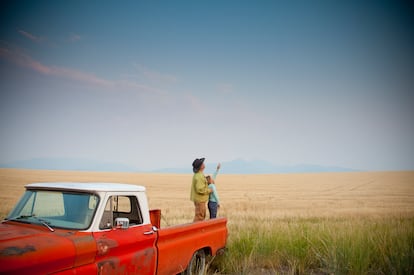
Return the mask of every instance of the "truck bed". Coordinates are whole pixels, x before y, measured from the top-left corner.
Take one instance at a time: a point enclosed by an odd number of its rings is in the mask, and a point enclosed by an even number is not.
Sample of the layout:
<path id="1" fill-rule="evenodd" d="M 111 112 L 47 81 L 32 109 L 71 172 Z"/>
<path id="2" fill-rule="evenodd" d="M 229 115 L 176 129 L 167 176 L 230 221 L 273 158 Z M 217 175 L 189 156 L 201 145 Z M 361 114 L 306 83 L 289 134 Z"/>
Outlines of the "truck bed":
<path id="1" fill-rule="evenodd" d="M 208 255 L 215 256 L 220 250 L 224 249 L 224 245 L 226 244 L 227 235 L 226 218 L 218 218 L 204 221 L 161 228 L 157 231 L 158 237 L 157 245 L 158 249 L 158 267 L 157 274 L 176 274 L 185 270 L 193 255 L 192 253 L 202 249 Z M 153 225 L 159 226 L 159 218 L 154 216 L 160 216 L 161 212 L 157 209 L 155 212 L 151 209 Z"/>

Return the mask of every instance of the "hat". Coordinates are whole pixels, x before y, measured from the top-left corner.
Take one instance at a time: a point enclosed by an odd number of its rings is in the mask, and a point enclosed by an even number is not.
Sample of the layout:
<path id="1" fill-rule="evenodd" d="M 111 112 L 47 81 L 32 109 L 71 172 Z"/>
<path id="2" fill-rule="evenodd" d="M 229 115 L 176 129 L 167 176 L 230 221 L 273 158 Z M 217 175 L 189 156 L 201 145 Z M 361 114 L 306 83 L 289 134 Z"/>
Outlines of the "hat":
<path id="1" fill-rule="evenodd" d="M 195 159 L 192 164 L 193 168 L 193 172 L 196 173 L 198 172 L 205 159 L 206 158 L 201 158 L 199 159 Z"/>

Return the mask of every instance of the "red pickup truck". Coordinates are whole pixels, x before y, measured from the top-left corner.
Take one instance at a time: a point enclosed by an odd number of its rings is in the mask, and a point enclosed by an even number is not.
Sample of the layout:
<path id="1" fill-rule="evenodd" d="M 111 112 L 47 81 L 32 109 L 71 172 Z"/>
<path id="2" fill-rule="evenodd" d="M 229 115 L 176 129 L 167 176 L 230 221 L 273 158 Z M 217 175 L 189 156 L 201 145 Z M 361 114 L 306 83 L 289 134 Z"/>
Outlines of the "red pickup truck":
<path id="1" fill-rule="evenodd" d="M 149 210 L 144 186 L 121 184 L 96 183 L 34 183 L 25 186 L 26 191 L 8 217 L 0 223 L 0 274 L 168 274 L 204 274 L 206 267 L 206 256 L 219 254 L 224 250 L 227 238 L 227 219 L 221 218 L 163 228 L 160 228 L 161 210 Z"/>

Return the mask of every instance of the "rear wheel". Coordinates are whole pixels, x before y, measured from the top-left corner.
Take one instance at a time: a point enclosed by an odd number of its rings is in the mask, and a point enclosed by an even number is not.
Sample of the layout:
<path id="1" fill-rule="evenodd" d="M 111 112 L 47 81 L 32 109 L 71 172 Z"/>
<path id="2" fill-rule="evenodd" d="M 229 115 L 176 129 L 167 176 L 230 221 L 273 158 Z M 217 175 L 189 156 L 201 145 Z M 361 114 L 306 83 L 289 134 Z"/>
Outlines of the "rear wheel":
<path id="1" fill-rule="evenodd" d="M 190 261 L 187 269 L 184 274 L 189 275 L 204 275 L 206 271 L 206 255 L 204 251 L 205 250 L 197 250 L 193 255 Z"/>

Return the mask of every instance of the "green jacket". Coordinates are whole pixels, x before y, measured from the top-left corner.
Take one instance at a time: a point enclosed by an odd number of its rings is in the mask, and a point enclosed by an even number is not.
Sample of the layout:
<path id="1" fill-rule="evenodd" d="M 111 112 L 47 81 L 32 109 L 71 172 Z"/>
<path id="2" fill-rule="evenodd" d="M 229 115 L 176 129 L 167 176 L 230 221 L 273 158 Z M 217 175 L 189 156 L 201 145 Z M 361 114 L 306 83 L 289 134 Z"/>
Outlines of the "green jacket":
<path id="1" fill-rule="evenodd" d="M 209 198 L 209 194 L 208 183 L 203 173 L 202 172 L 198 172 L 193 174 L 190 198 L 190 199 L 195 202 L 207 202 Z"/>

